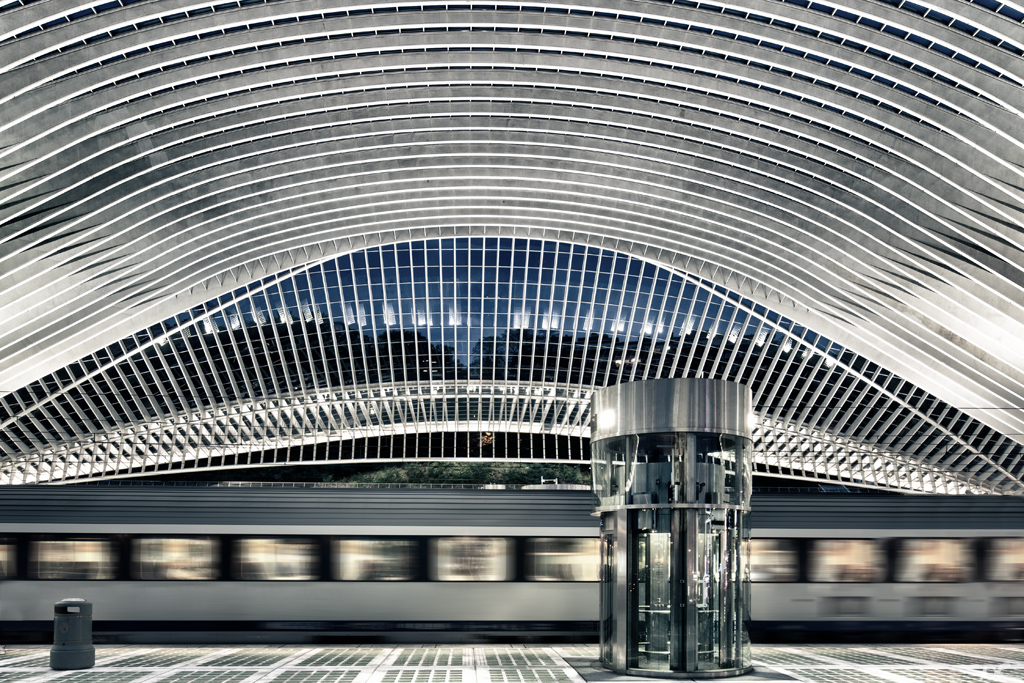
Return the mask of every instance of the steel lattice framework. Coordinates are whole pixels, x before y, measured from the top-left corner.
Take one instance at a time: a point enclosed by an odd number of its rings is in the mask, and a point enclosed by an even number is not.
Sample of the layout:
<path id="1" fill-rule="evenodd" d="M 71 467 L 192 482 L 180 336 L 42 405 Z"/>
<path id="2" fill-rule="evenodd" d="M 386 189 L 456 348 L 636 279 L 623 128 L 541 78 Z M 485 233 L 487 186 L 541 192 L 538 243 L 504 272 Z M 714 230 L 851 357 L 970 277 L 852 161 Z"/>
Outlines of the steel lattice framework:
<path id="1" fill-rule="evenodd" d="M 4 482 L 122 475 L 161 461 L 216 467 L 218 454 L 420 431 L 523 431 L 582 436 L 590 391 L 611 382 L 659 376 L 714 376 L 751 383 L 757 401 L 759 462 L 799 475 L 926 491 L 1020 492 L 1024 486 L 1024 246 L 1024 8 L 990 0 L 811 2 L 804 0 L 548 3 L 521 5 L 265 0 L 210 3 L 193 0 L 24 0 L 0 5 L 0 441 Z M 487 293 L 487 253 L 537 256 L 522 267 L 536 289 L 516 298 Z M 586 275 L 590 257 L 612 264 L 604 297 L 617 296 L 618 313 L 581 285 L 544 283 L 545 272 Z M 398 260 L 419 250 L 466 264 L 405 274 Z M 384 289 L 387 258 L 395 259 L 394 294 L 374 290 L 375 258 Z M 506 319 L 485 325 L 487 301 L 507 305 Z M 339 279 L 345 267 L 353 278 L 365 268 L 366 292 Z M 580 310 L 602 304 L 601 327 Z"/>

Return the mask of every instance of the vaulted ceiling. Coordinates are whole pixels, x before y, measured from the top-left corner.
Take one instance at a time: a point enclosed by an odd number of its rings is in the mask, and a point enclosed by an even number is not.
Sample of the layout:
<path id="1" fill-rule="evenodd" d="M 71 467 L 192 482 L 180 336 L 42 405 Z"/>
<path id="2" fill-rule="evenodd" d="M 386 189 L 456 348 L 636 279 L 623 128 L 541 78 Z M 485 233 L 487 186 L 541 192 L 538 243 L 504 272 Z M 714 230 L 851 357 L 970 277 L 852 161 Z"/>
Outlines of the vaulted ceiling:
<path id="1" fill-rule="evenodd" d="M 987 0 L 817 2 L 765 0 L 726 3 L 641 1 L 514 5 L 245 0 L 212 4 L 190 0 L 24 0 L 0 5 L 0 442 L 6 481 L 58 480 L 117 473 L 123 457 L 200 457 L 168 436 L 163 447 L 128 434 L 169 432 L 175 419 L 200 433 L 235 410 L 251 410 L 257 394 L 225 391 L 154 401 L 151 389 L 129 394 L 121 411 L 83 389 L 124 357 L 127 364 L 192 325 L 208 343 L 230 327 L 201 327 L 250 291 L 344 256 L 423 242 L 457 254 L 446 238 L 523 238 L 572 255 L 572 245 L 645 264 L 666 282 L 675 278 L 732 303 L 743 315 L 805 345 L 810 369 L 786 366 L 791 403 L 765 400 L 758 416 L 766 435 L 788 433 L 780 453 L 822 477 L 922 490 L 1022 492 L 1024 430 L 1024 139 L 1024 8 Z M 259 398 L 335 405 L 342 387 L 386 393 L 409 379 L 272 384 Z M 294 312 L 251 329 L 297 324 L 361 330 L 358 318 L 304 319 L 298 299 Z M 530 377 L 530 391 L 579 391 L 626 378 L 621 374 L 575 383 Z M 859 395 L 865 415 L 894 401 L 873 432 L 835 407 Z M 645 317 L 637 333 L 602 327 L 611 348 L 643 348 Z M 468 369 L 461 386 L 495 391 L 524 385 L 505 376 L 472 379 Z M 742 379 L 742 360 L 683 369 Z M 731 336 L 717 318 L 704 329 L 670 328 L 662 342 L 710 331 Z M 302 439 L 277 428 L 261 436 L 256 450 Z M 320 438 L 348 438 L 340 423 L 311 421 Z M 558 420 L 508 429 L 586 431 Z M 460 384 L 435 377 L 431 394 L 457 396 Z M 435 428 L 424 412 L 402 430 Z M 253 448 L 255 440 L 234 440 L 230 449 Z M 851 379 L 828 381 L 836 366 Z"/>

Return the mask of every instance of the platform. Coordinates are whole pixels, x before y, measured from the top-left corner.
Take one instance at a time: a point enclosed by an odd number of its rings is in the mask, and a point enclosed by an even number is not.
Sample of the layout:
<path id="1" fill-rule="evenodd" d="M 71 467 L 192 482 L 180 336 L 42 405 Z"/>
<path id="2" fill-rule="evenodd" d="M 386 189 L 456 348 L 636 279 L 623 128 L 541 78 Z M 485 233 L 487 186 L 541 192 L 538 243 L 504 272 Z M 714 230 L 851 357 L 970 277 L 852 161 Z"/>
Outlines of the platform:
<path id="1" fill-rule="evenodd" d="M 10 646 L 0 652 L 0 683 L 39 683 L 50 681 L 77 683 L 579 683 L 630 681 L 634 683 L 654 680 L 619 676 L 598 667 L 596 645 L 526 646 L 207 646 L 97 646 L 97 667 L 84 671 L 55 672 L 48 668 L 49 648 L 44 646 Z M 1008 644 L 974 645 L 947 645 L 755 646 L 754 655 L 755 672 L 733 680 L 751 683 L 798 681 L 805 683 L 1021 683 L 1024 679 L 1024 645 Z"/>

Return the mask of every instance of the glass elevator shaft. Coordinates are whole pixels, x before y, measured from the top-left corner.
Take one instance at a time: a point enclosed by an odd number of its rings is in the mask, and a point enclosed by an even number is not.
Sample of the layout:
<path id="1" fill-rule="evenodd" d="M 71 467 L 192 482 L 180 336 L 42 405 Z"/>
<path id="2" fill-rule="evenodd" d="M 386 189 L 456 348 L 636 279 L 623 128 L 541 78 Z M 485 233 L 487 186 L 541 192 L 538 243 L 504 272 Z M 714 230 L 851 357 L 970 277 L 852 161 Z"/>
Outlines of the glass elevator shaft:
<path id="1" fill-rule="evenodd" d="M 592 400 L 592 453 L 595 491 L 602 520 L 601 559 L 601 657 L 603 665 L 621 673 L 656 676 L 721 677 L 749 672 L 751 658 L 745 623 L 748 586 L 744 563 L 750 490 L 749 390 L 733 383 L 709 380 L 656 380 L 615 386 L 596 392 Z"/>

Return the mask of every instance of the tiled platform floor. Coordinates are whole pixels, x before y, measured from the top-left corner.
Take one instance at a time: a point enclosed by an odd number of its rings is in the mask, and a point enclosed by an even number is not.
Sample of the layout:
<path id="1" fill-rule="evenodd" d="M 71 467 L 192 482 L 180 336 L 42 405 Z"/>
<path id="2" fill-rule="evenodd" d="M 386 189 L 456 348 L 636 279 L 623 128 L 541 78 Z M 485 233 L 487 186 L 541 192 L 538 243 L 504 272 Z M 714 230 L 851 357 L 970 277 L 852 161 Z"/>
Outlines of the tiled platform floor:
<path id="1" fill-rule="evenodd" d="M 652 680 L 621 677 L 599 668 L 595 645 L 535 646 L 214 646 L 98 646 L 95 669 L 59 672 L 48 669 L 49 647 L 12 646 L 0 649 L 0 683 L 39 683 L 53 681 L 72 683 L 544 683 L 598 683 Z M 733 680 L 751 683 L 786 681 L 813 683 L 1024 683 L 1024 644 L 950 645 L 848 646 L 756 646 L 753 653 L 755 672 Z"/>

